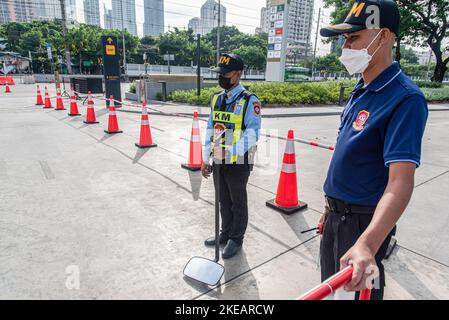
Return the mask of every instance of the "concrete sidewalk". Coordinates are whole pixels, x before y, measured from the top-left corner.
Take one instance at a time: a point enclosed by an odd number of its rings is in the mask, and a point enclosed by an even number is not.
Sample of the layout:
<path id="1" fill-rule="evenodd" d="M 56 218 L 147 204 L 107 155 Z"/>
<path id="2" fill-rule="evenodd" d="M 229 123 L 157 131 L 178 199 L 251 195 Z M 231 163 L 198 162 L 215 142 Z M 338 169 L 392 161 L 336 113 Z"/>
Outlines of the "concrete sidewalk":
<path id="1" fill-rule="evenodd" d="M 300 199 L 309 204 L 309 210 L 286 217 L 266 207 L 265 201 L 273 198 L 276 191 L 285 141 L 264 138 L 260 141 L 256 168 L 251 175 L 248 191 L 249 197 L 250 221 L 243 250 L 234 258 L 224 262 L 226 273 L 219 288 L 210 288 L 183 278 L 182 271 L 186 262 L 195 255 L 212 258 L 215 250 L 203 247 L 203 240 L 213 233 L 214 190 L 211 180 L 181 169 L 180 164 L 186 160 L 192 122 L 187 118 L 152 115 L 150 121 L 154 141 L 158 144 L 157 148 L 141 151 L 133 145 L 139 139 L 140 114 L 117 112 L 121 134 L 112 136 L 102 132 L 107 124 L 107 112 L 101 100 L 94 101 L 99 125 L 84 125 L 81 117 L 69 118 L 66 111 L 43 110 L 35 105 L 35 86 L 17 85 L 10 95 L 0 94 L 0 189 L 0 289 L 0 299 L 293 299 L 320 282 L 318 265 L 319 238 L 300 232 L 315 226 L 323 207 L 322 186 L 332 152 L 297 143 L 296 150 Z M 431 112 L 423 146 L 423 163 L 417 172 L 414 196 L 398 227 L 398 248 L 386 263 L 387 277 L 386 299 L 449 299 L 449 238 L 446 231 L 449 224 L 449 200 L 446 193 L 449 186 L 449 157 L 445 135 L 449 120 L 449 112 Z M 283 137 L 289 129 L 295 129 L 297 137 L 334 145 L 339 120 L 338 116 L 263 119 L 264 129 Z M 70 291 L 66 286 L 68 273 L 74 266 L 80 270 L 80 289 Z M 203 135 L 206 123 L 200 122 Z M 85 115 L 85 107 L 80 107 L 81 114 Z"/>

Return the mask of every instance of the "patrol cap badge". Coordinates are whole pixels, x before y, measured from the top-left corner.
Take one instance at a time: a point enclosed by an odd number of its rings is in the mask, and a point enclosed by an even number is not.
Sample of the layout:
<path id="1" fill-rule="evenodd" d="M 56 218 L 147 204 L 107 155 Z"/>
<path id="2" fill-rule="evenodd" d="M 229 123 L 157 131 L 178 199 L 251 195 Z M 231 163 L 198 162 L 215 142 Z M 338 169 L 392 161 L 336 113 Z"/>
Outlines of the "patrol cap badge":
<path id="1" fill-rule="evenodd" d="M 358 131 L 359 131 L 363 130 L 364 126 L 364 125 L 368 119 L 370 114 L 368 111 L 364 110 L 363 110 L 359 112 L 355 121 L 353 124 L 353 128 Z"/>

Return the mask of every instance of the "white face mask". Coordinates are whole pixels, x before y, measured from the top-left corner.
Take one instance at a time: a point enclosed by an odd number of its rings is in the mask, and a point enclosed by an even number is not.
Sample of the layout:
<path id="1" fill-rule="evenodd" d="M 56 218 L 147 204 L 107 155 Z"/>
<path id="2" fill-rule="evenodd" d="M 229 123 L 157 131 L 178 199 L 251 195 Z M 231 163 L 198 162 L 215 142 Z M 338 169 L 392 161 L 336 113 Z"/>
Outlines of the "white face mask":
<path id="1" fill-rule="evenodd" d="M 358 50 L 352 49 L 343 48 L 341 57 L 339 59 L 340 61 L 345 67 L 351 76 L 352 74 L 364 72 L 367 68 L 371 60 L 374 55 L 378 50 L 381 47 L 379 46 L 372 55 L 368 55 L 368 49 L 379 35 L 383 31 L 381 30 L 366 48 Z"/>

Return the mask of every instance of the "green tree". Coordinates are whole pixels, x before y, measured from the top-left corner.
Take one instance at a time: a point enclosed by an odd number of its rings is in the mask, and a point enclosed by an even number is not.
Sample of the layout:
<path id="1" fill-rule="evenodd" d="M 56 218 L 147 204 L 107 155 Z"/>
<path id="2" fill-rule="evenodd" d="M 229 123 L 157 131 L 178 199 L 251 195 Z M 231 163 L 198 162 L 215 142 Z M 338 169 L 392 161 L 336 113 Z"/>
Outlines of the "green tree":
<path id="1" fill-rule="evenodd" d="M 186 66 L 190 65 L 194 58 L 195 39 L 191 30 L 184 31 L 174 27 L 174 31 L 170 31 L 161 35 L 159 41 L 159 51 L 161 55 L 168 53 L 175 55 L 175 61 L 172 63 L 175 65 L 179 65 Z"/>
<path id="2" fill-rule="evenodd" d="M 224 26 L 220 28 L 220 40 L 221 52 L 226 53 L 230 52 L 229 44 L 228 41 L 232 38 L 241 34 L 243 34 L 234 26 Z M 217 28 L 213 28 L 210 33 L 204 36 L 205 40 L 210 42 L 213 46 L 213 47 L 216 52 L 217 46 L 216 48 L 217 40 Z"/>
<path id="3" fill-rule="evenodd" d="M 140 43 L 138 49 L 140 55 L 143 56 L 143 53 L 146 53 L 147 57 L 147 62 L 151 64 L 162 64 L 163 62 L 162 58 L 159 52 L 158 42 L 158 38 L 148 35 L 140 39 Z M 142 63 L 144 62 L 142 57 Z"/>
<path id="4" fill-rule="evenodd" d="M 412 18 L 417 22 L 410 26 L 410 30 L 411 34 L 409 38 L 409 43 L 422 46 L 426 44 L 431 48 L 436 58 L 436 64 L 431 81 L 442 82 L 446 71 L 448 70 L 449 56 L 449 47 L 443 47 L 443 39 L 449 36 L 449 21 L 446 16 L 449 11 L 449 0 L 398 0 L 398 4 L 410 13 Z"/>
<path id="5" fill-rule="evenodd" d="M 1 31 L 3 38 L 4 36 L 7 40 L 7 44 L 5 50 L 18 52 L 20 51 L 20 47 L 19 43 L 20 39 L 23 34 L 31 29 L 30 25 L 25 23 L 12 22 L 1 26 L 2 31 Z"/>
<path id="6" fill-rule="evenodd" d="M 316 70 L 320 71 L 333 72 L 338 72 L 345 71 L 344 67 L 339 60 L 339 57 L 335 54 L 330 53 L 324 56 L 317 57 L 316 60 L 315 66 Z"/>
<path id="7" fill-rule="evenodd" d="M 443 48 L 442 43 L 443 39 L 449 36 L 449 21 L 446 16 L 449 11 L 449 0 L 397 0 L 398 5 L 401 15 L 401 20 L 400 33 L 397 38 L 396 45 L 396 61 L 401 61 L 401 43 L 405 42 L 409 44 L 422 46 L 429 45 L 436 57 L 436 63 L 432 79 L 434 81 L 442 82 L 445 73 L 448 69 L 449 57 L 449 47 Z M 352 1 L 344 0 L 324 0 L 325 7 L 333 6 L 335 10 L 331 13 L 332 23 L 339 23 L 343 22 L 353 3 Z"/>
<path id="8" fill-rule="evenodd" d="M 238 48 L 232 51 L 241 56 L 245 63 L 247 69 L 264 70 L 266 65 L 266 48 L 258 46 L 252 45 L 246 46 L 248 45 L 243 45 Z"/>
<path id="9" fill-rule="evenodd" d="M 418 64 L 419 60 L 418 56 L 415 53 L 412 48 L 405 48 L 405 46 L 401 46 L 400 52 L 402 53 L 401 62 L 403 61 L 408 64 Z"/>

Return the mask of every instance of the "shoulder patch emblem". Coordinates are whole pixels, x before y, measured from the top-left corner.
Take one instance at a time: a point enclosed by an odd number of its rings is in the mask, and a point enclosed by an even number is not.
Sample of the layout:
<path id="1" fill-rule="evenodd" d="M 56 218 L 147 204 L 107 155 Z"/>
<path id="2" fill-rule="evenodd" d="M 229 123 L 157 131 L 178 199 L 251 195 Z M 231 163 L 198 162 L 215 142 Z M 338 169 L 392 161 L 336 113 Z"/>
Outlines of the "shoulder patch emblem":
<path id="1" fill-rule="evenodd" d="M 261 112 L 261 106 L 259 101 L 254 101 L 253 104 L 254 112 L 256 116 L 259 116 Z"/>
<path id="2" fill-rule="evenodd" d="M 353 124 L 353 128 L 358 131 L 360 131 L 364 129 L 364 126 L 370 115 L 369 111 L 363 110 L 359 112 L 355 121 Z"/>

